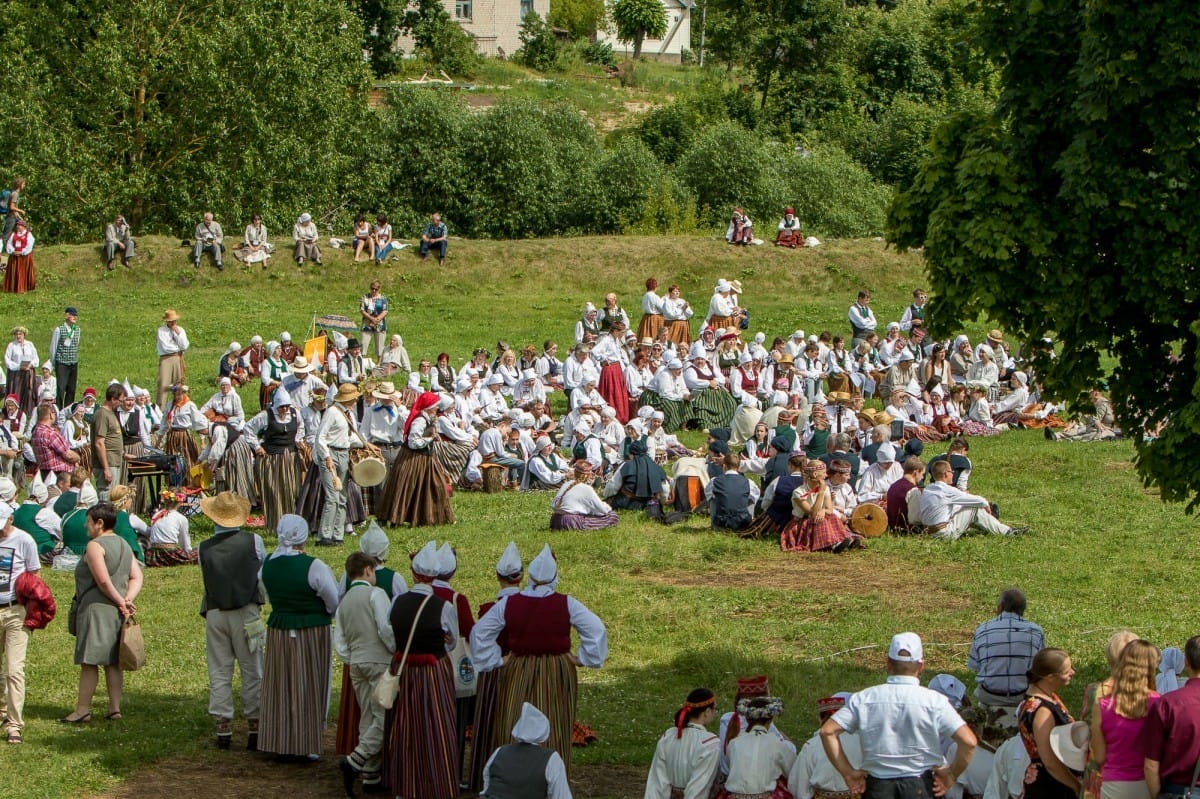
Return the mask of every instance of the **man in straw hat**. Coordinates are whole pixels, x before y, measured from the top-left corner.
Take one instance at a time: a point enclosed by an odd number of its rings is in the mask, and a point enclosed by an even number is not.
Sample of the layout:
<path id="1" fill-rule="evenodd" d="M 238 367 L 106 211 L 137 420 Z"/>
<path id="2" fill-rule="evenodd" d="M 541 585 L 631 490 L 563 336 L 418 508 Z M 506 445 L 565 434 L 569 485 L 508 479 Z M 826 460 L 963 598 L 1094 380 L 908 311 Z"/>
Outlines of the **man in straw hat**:
<path id="1" fill-rule="evenodd" d="M 569 768 L 572 726 L 575 716 L 578 685 L 577 666 L 600 668 L 608 657 L 607 630 L 600 619 L 575 598 L 555 591 L 558 581 L 557 561 L 547 544 L 528 567 L 529 584 L 518 593 L 504 597 L 475 625 L 470 639 L 477 672 L 487 672 L 506 666 L 500 673 L 495 728 L 497 736 L 510 729 L 519 717 L 522 704 L 527 701 L 546 708 L 550 715 L 548 746 L 558 752 Z M 580 644 L 576 655 L 571 652 L 571 628 L 578 632 Z M 498 641 L 505 632 L 510 653 L 505 657 Z"/>
<path id="2" fill-rule="evenodd" d="M 923 647 L 919 635 L 907 632 L 894 635 L 888 648 L 887 682 L 857 692 L 821 726 L 820 735 L 825 752 L 845 781 L 849 791 L 866 799 L 927 799 L 944 794 L 967 768 L 977 744 L 976 736 L 943 695 L 921 686 L 918 677 L 924 665 Z M 845 733 L 859 733 L 863 751 L 862 765 L 856 769 L 849 761 L 839 739 Z M 951 738 L 958 746 L 954 760 L 948 766 L 943 758 L 941 740 Z"/>
<path id="3" fill-rule="evenodd" d="M 326 389 L 326 383 L 315 374 L 318 364 L 310 361 L 303 355 L 299 355 L 290 361 L 289 369 L 282 382 L 282 386 L 292 398 L 294 406 L 298 408 L 306 408 L 311 402 L 313 393 L 318 388 Z"/>
<path id="4" fill-rule="evenodd" d="M 190 345 L 186 332 L 178 323 L 180 316 L 174 309 L 167 309 L 162 316 L 163 324 L 158 328 L 156 347 L 159 362 L 157 384 L 159 406 L 163 408 L 171 407 L 173 387 L 184 382 L 186 373 L 184 356 Z"/>
<path id="5" fill-rule="evenodd" d="M 247 749 L 256 749 L 261 690 L 262 662 L 260 609 L 264 601 L 259 582 L 259 570 L 265 558 L 265 548 L 260 536 L 241 529 L 250 511 L 249 500 L 226 491 L 201 500 L 201 510 L 214 524 L 214 534 L 199 545 L 199 559 L 204 586 L 200 612 L 205 619 L 205 636 L 209 689 L 209 713 L 216 722 L 216 741 L 219 748 L 227 749 L 231 747 L 234 710 L 232 686 L 235 661 L 241 674 L 242 687 L 241 696 L 243 712 L 248 724 Z"/>
<path id="6" fill-rule="evenodd" d="M 323 416 L 315 440 L 313 459 L 318 466 L 325 499 L 316 546 L 329 546 L 341 544 L 345 533 L 349 459 L 349 450 L 368 446 L 358 431 L 352 408 L 362 394 L 353 383 L 343 383 L 338 388 L 332 405 Z M 377 454 L 378 448 L 368 447 Z"/>
<path id="7" fill-rule="evenodd" d="M 572 799 L 564 764 L 558 753 L 544 746 L 550 732 L 550 725 L 546 716 L 529 702 L 522 704 L 521 716 L 511 730 L 514 743 L 499 747 L 491 755 L 483 770 L 481 799 L 492 797 L 527 796 L 551 799 Z"/>
<path id="8" fill-rule="evenodd" d="M 830 761 L 821 743 L 819 731 L 815 733 L 803 744 L 788 776 L 788 789 L 796 799 L 852 799 L 844 780 Z M 844 705 L 852 694 L 848 692 L 840 692 L 817 700 L 819 720 L 822 724 Z M 844 733 L 839 739 L 848 760 L 854 768 L 860 768 L 862 760 L 861 744 L 856 733 Z"/>

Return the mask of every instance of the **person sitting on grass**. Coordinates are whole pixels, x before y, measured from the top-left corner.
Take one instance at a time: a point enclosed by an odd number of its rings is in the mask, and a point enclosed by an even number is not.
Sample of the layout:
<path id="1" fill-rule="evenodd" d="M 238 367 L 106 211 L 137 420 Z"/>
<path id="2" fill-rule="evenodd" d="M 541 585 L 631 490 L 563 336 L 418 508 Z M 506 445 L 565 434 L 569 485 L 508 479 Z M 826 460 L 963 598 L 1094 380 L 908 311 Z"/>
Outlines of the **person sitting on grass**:
<path id="1" fill-rule="evenodd" d="M 1015 536 L 1028 532 L 1029 526 L 1011 527 L 1003 524 L 991 514 L 991 506 L 987 499 L 960 490 L 952 485 L 953 471 L 950 462 L 940 461 L 931 466 L 931 482 L 922 492 L 920 521 L 934 537 L 946 540 L 957 540 L 971 527 L 996 535 Z"/>
<path id="2" fill-rule="evenodd" d="M 664 492 L 663 485 L 667 478 L 664 470 L 649 456 L 646 444 L 640 440 L 631 442 L 628 449 L 629 457 L 614 473 L 605 487 L 605 495 L 611 498 L 613 507 L 630 510 L 647 510 L 651 504 L 660 503 Z"/>
<path id="3" fill-rule="evenodd" d="M 804 245 L 804 239 L 801 233 L 801 224 L 792 207 L 787 207 L 778 227 L 777 237 L 775 242 L 775 246 L 785 246 L 793 249 Z"/>
<path id="4" fill-rule="evenodd" d="M 736 207 L 733 212 L 729 226 L 726 233 L 726 239 L 730 244 L 747 246 L 753 242 L 752 220 L 743 211 L 741 207 Z"/>
<path id="5" fill-rule="evenodd" d="M 309 213 L 305 212 L 300 215 L 293 228 L 294 252 L 294 258 L 301 267 L 307 258 L 320 266 L 322 262 L 320 249 L 318 245 L 319 234 L 317 227 Z"/>
<path id="6" fill-rule="evenodd" d="M 431 216 L 431 221 L 426 226 L 420 240 L 420 255 L 422 260 L 428 260 L 431 250 L 437 250 L 440 267 L 445 264 L 448 242 L 448 230 L 446 224 L 441 221 L 440 214 L 435 212 Z"/>
<path id="7" fill-rule="evenodd" d="M 592 465 L 585 458 L 575 461 L 573 477 L 565 480 L 552 502 L 552 513 L 549 527 L 554 530 L 589 530 L 606 528 L 618 524 L 619 518 L 615 511 L 597 495 L 592 485 L 594 474 Z"/>
<path id="8" fill-rule="evenodd" d="M 178 510 L 185 497 L 169 488 L 160 492 L 161 509 L 152 515 L 146 552 L 146 567 L 159 567 L 198 564 L 198 551 L 192 548 L 189 533 L 189 520 Z"/>
<path id="9" fill-rule="evenodd" d="M 355 215 L 353 226 L 353 238 L 354 262 L 358 263 L 370 259 L 374 251 L 372 227 L 362 212 Z"/>
<path id="10" fill-rule="evenodd" d="M 838 554 L 850 548 L 864 546 L 862 537 L 850 531 L 845 521 L 834 512 L 830 491 L 825 481 L 827 469 L 824 463 L 818 460 L 808 460 L 803 469 L 805 483 L 792 492 L 792 518 L 780 533 L 781 549 L 785 551 L 814 552 L 827 550 Z"/>
<path id="11" fill-rule="evenodd" d="M 758 486 L 739 471 L 741 457 L 736 453 L 731 452 L 723 456 L 722 463 L 724 471 L 705 486 L 705 496 L 708 501 L 712 527 L 715 530 L 727 530 L 739 532 L 750 526 L 753 515 L 753 510 L 759 498 L 760 492 Z"/>
<path id="12" fill-rule="evenodd" d="M 759 696 L 740 700 L 737 704 L 737 710 L 747 721 L 746 729 L 727 743 L 726 754 L 728 759 L 729 771 L 722 796 L 731 797 L 773 795 L 779 781 L 786 779 L 796 759 L 796 747 L 792 742 L 782 738 L 773 731 L 773 719 L 783 712 L 783 702 L 777 697 Z"/>
<path id="13" fill-rule="evenodd" d="M 571 793 L 563 760 L 557 752 L 545 746 L 551 732 L 549 720 L 542 712 L 528 702 L 523 702 L 521 716 L 511 731 L 514 743 L 496 748 L 483 768 L 481 797 L 536 796 L 544 796 L 548 799 L 571 799 Z"/>

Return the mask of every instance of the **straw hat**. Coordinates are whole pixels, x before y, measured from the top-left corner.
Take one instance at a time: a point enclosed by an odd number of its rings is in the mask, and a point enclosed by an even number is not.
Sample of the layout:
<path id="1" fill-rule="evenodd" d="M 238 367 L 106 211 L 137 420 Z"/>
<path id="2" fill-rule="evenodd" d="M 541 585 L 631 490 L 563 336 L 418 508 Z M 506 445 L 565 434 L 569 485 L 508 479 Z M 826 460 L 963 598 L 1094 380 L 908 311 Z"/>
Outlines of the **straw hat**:
<path id="1" fill-rule="evenodd" d="M 739 294 L 743 294 L 743 285 L 739 280 L 736 279 L 729 281 L 729 283 L 732 289 L 733 293 Z"/>
<path id="2" fill-rule="evenodd" d="M 849 402 L 852 400 L 852 396 L 849 392 L 833 391 L 828 393 L 827 398 L 830 401 L 834 403 L 843 402 Z"/>
<path id="3" fill-rule="evenodd" d="M 987 339 L 998 344 L 1003 343 L 1003 333 L 998 329 L 993 329 L 987 333 Z"/>
<path id="4" fill-rule="evenodd" d="M 316 370 L 316 364 L 309 362 L 307 358 L 302 355 L 298 355 L 291 364 L 291 369 L 294 374 L 306 374 Z"/>
<path id="5" fill-rule="evenodd" d="M 371 393 L 375 398 L 385 400 L 395 398 L 398 394 L 393 381 L 384 381 Z"/>
<path id="6" fill-rule="evenodd" d="M 356 401 L 362 394 L 354 384 L 346 383 L 340 385 L 334 398 L 334 402 L 347 403 Z"/>
<path id="7" fill-rule="evenodd" d="M 173 309 L 167 309 L 163 315 L 163 322 L 177 321 L 180 317 L 177 311 Z"/>
<path id="8" fill-rule="evenodd" d="M 230 491 L 223 491 L 212 497 L 206 497 L 200 500 L 201 511 L 216 524 L 225 527 L 234 528 L 242 526 L 248 517 L 251 509 L 249 500 Z"/>

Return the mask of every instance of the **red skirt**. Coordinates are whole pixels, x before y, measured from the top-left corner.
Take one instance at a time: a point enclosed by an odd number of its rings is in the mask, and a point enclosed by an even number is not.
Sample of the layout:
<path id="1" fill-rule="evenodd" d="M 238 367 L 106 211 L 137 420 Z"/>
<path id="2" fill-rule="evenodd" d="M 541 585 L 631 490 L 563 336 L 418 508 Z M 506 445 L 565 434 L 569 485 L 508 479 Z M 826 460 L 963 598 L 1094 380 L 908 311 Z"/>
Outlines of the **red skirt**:
<path id="1" fill-rule="evenodd" d="M 831 549 L 853 535 L 842 519 L 832 514 L 827 514 L 822 521 L 818 522 L 809 517 L 798 519 L 794 517 L 784 527 L 780 535 L 782 551 L 814 552 Z"/>
<path id="2" fill-rule="evenodd" d="M 629 419 L 629 396 L 622 365 L 618 362 L 609 364 L 602 368 L 597 389 L 608 404 L 613 407 L 616 413 L 616 418 L 624 425 Z"/>
<path id="3" fill-rule="evenodd" d="M 3 293 L 23 293 L 36 290 L 36 273 L 32 253 L 23 256 L 14 254 L 9 256 L 4 274 L 2 289 Z"/>

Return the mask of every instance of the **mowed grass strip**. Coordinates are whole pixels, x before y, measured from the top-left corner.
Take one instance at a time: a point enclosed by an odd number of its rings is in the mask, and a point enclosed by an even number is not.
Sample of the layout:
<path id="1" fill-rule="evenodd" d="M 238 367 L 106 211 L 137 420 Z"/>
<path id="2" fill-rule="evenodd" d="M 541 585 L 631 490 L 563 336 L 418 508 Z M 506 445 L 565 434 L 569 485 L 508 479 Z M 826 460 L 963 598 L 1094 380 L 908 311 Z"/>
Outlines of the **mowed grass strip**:
<path id="1" fill-rule="evenodd" d="M 1102 674 L 1104 641 L 1113 630 L 1127 626 L 1162 646 L 1179 645 L 1195 630 L 1188 591 L 1198 575 L 1193 543 L 1196 522 L 1141 487 L 1132 472 L 1130 443 L 1048 443 L 1035 430 L 972 441 L 972 490 L 999 502 L 1004 520 L 1034 526 L 1031 534 L 1014 540 L 974 535 L 952 544 L 923 539 L 886 537 L 845 556 L 783 554 L 774 541 L 747 541 L 710 532 L 702 518 L 668 529 L 627 513 L 617 528 L 585 534 L 550 533 L 548 495 L 455 495 L 455 527 L 389 530 L 394 568 L 427 539 L 451 540 L 460 552 L 456 586 L 477 604 L 495 595 L 494 564 L 506 542 L 516 540 L 527 562 L 548 541 L 559 556 L 562 589 L 578 597 L 608 623 L 611 655 L 604 669 L 582 671 L 579 718 L 597 731 L 599 743 L 575 752 L 576 762 L 645 766 L 657 737 L 688 690 L 706 684 L 730 707 L 736 677 L 764 673 L 788 706 L 780 725 L 797 740 L 812 732 L 816 698 L 878 681 L 891 633 L 909 628 L 925 636 L 929 672 L 948 671 L 971 683 L 964 665 L 972 629 L 992 613 L 999 590 L 1017 584 L 1029 593 L 1030 617 L 1045 626 L 1049 642 L 1070 651 L 1080 672 L 1064 698 L 1077 710 L 1084 683 Z M 701 316 L 717 277 L 743 280 L 754 331 L 785 335 L 793 330 L 844 332 L 846 310 L 860 286 L 871 289 L 880 323 L 898 318 L 914 287 L 926 284 L 920 261 L 872 241 L 833 241 L 813 250 L 733 249 L 714 237 L 564 239 L 515 242 L 453 242 L 446 268 L 419 261 L 410 249 L 386 265 L 352 264 L 346 251 L 325 250 L 325 269 L 296 268 L 283 247 L 266 269 L 245 269 L 230 257 L 222 274 L 206 260 L 198 273 L 175 239 L 147 238 L 132 269 L 105 273 L 97 247 L 47 246 L 36 251 L 40 288 L 24 296 L 0 295 L 0 312 L 10 324 L 26 324 L 42 356 L 65 304 L 78 305 L 83 329 L 82 384 L 101 387 L 111 376 L 154 388 L 154 331 L 165 307 L 176 308 L 191 339 L 187 376 L 198 403 L 213 391 L 217 360 L 231 339 L 246 344 L 254 332 L 269 340 L 285 329 L 303 339 L 314 313 L 355 316 L 359 297 L 375 276 L 392 302 L 391 328 L 402 334 L 413 360 L 447 351 L 457 367 L 477 345 L 567 342 L 584 303 L 616 290 L 636 321 L 645 277 L 679 283 Z M 45 573 L 60 603 L 60 618 L 32 639 L 29 651 L 26 745 L 0 749 L 0 767 L 40 776 L 23 784 L 23 796 L 62 797 L 108 792 L 160 759 L 192 760 L 218 767 L 232 755 L 211 750 L 198 569 L 151 569 L 138 604 L 150 651 L 147 669 L 127 675 L 123 722 L 103 723 L 101 697 L 93 724 L 79 729 L 55 724 L 73 705 L 77 676 L 65 621 L 73 586 L 71 574 Z M 313 550 L 340 574 L 353 540 L 342 551 Z M 257 386 L 242 393 L 248 414 L 257 411 Z M 968 329 L 974 341 L 990 325 L 981 319 Z M 193 538 L 208 536 L 210 525 L 197 519 Z"/>

